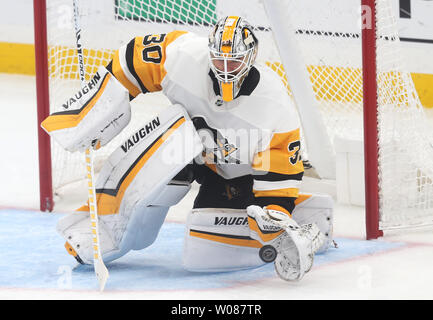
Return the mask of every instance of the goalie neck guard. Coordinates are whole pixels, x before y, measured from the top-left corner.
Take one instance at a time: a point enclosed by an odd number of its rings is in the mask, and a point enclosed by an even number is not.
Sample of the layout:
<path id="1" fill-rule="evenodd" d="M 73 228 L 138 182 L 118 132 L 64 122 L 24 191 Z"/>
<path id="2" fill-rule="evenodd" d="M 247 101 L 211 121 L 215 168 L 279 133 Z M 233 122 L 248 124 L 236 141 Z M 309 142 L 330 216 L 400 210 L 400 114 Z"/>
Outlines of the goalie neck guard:
<path id="1" fill-rule="evenodd" d="M 239 92 L 244 79 L 253 65 L 257 56 L 258 44 L 258 40 L 254 34 L 250 25 L 245 19 L 237 16 L 228 16 L 218 21 L 209 36 L 209 51 L 210 67 L 219 83 L 223 100 L 228 102 L 234 99 Z"/>

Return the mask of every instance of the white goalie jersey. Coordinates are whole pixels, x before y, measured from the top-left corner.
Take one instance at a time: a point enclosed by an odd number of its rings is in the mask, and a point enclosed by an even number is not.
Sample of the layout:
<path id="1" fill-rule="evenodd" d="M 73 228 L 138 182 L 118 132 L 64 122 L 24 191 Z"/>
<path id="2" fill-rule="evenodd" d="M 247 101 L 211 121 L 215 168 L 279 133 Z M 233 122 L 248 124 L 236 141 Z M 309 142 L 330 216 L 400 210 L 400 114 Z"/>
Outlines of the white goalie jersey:
<path id="1" fill-rule="evenodd" d="M 209 67 L 208 39 L 200 37 L 192 33 L 180 31 L 174 31 L 166 34 L 158 34 L 135 38 L 118 50 L 107 68 L 129 92 L 131 99 L 142 93 L 162 91 L 172 103 L 182 105 L 187 111 L 202 139 L 205 150 L 196 161 L 200 161 L 225 179 L 229 179 L 249 174 L 254 177 L 253 190 L 255 197 L 284 197 L 297 198 L 299 185 L 303 175 L 303 166 L 300 156 L 300 126 L 297 113 L 280 78 L 267 66 L 256 66 L 251 69 L 244 81 L 237 97 L 228 103 L 221 98 L 219 85 Z"/>

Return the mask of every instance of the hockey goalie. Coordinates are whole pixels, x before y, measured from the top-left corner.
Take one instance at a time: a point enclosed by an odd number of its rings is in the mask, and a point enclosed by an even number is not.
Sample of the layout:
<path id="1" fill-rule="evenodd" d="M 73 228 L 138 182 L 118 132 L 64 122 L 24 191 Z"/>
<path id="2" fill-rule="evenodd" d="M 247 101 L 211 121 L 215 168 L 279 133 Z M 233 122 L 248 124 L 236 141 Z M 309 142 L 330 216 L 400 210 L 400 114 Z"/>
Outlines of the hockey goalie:
<path id="1" fill-rule="evenodd" d="M 187 218 L 182 265 L 188 270 L 217 272 L 257 267 L 269 263 L 274 263 L 276 273 L 284 280 L 292 281 L 301 279 L 312 267 L 314 255 L 327 250 L 332 240 L 332 199 L 325 195 L 298 193 L 304 170 L 301 157 L 300 126 L 297 113 L 280 78 L 269 68 L 254 63 L 260 46 L 251 27 L 243 17 L 229 16 L 218 21 L 206 39 L 190 32 L 178 31 L 137 37 L 116 51 L 108 66 L 101 66 L 90 82 L 68 102 L 69 108 L 50 115 L 41 125 L 60 145 L 70 152 L 102 147 L 126 127 L 130 119 L 130 101 L 140 94 L 162 90 L 172 105 L 153 119 L 146 121 L 110 155 L 98 176 L 96 184 L 98 218 L 103 262 L 113 261 L 132 250 L 141 250 L 151 245 L 156 238 L 168 211 L 186 195 L 195 180 L 200 188 Z M 88 204 L 58 221 L 57 230 L 65 238 L 67 251 L 83 264 L 93 264 Z"/>

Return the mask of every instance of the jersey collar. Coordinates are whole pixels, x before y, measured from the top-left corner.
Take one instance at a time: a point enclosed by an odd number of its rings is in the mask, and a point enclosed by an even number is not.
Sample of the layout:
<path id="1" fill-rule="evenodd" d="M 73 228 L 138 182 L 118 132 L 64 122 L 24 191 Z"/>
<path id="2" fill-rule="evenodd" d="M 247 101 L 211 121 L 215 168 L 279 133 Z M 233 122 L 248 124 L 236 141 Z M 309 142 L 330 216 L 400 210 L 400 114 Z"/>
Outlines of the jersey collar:
<path id="1" fill-rule="evenodd" d="M 239 92 L 235 98 L 235 99 L 243 95 L 243 96 L 247 96 L 251 95 L 251 94 L 257 86 L 260 80 L 260 72 L 254 67 L 252 67 L 249 72 L 247 76 L 243 82 L 239 91 Z M 209 69 L 209 75 L 212 80 L 213 85 L 213 89 L 216 96 L 221 96 L 221 92 L 219 83 L 211 69 L 210 71 Z"/>

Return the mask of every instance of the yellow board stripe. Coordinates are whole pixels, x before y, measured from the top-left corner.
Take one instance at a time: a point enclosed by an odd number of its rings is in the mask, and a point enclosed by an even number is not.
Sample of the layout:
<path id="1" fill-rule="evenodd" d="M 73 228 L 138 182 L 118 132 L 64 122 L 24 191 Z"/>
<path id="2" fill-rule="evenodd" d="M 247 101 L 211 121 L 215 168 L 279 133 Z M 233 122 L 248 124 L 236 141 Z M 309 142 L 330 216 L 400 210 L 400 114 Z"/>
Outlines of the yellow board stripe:
<path id="1" fill-rule="evenodd" d="M 0 72 L 14 74 L 35 75 L 35 66 L 34 45 L 17 43 L 0 42 Z M 63 79 L 79 79 L 78 60 L 76 52 L 76 48 L 61 46 L 49 47 L 50 59 L 52 63 L 56 58 L 56 64 L 50 68 L 50 74 L 58 74 Z M 86 69 L 86 80 L 89 80 L 91 75 L 95 73 L 100 65 L 107 65 L 109 61 L 113 58 L 115 50 L 109 49 L 84 49 L 83 52 Z M 423 106 L 427 108 L 433 108 L 433 74 L 413 72 L 411 76 Z M 328 74 L 333 73 L 335 67 L 311 66 L 308 69 L 311 75 L 315 69 L 321 68 Z M 269 61 L 265 63 L 273 69 L 282 77 L 282 73 L 279 69 L 281 64 Z M 343 93 L 336 98 L 342 101 L 348 102 L 348 95 Z M 318 92 L 319 83 L 314 83 L 313 86 L 316 92 Z M 326 93 L 322 99 L 328 99 L 329 97 Z M 287 83 L 287 79 L 284 80 L 289 91 L 290 89 Z M 59 60 L 59 54 L 55 55 L 54 52 L 61 52 Z"/>
<path id="2" fill-rule="evenodd" d="M 35 75 L 35 50 L 34 45 L 30 44 L 22 44 L 14 43 L 0 42 L 0 72 L 7 73 L 12 73 L 28 75 Z"/>
<path id="3" fill-rule="evenodd" d="M 122 200 L 125 193 L 128 187 L 141 169 L 148 160 L 159 148 L 168 137 L 179 127 L 186 121 L 184 117 L 182 117 L 169 128 L 149 149 L 145 151 L 141 158 L 128 172 L 127 176 L 124 177 L 120 185 L 117 189 L 115 195 L 113 195 L 101 192 L 97 192 L 98 215 L 102 215 L 117 214 Z"/>
<path id="4" fill-rule="evenodd" d="M 54 75 L 62 79 L 68 79 L 79 80 L 80 78 L 78 57 L 77 54 L 77 49 L 73 47 L 59 46 L 50 46 L 48 49 L 48 56 L 50 69 L 49 70 L 50 77 Z M 95 74 L 101 64 L 105 66 L 112 60 L 115 51 L 110 49 L 101 50 L 97 49 L 85 49 L 83 51 L 83 56 L 85 68 L 85 80 L 90 80 L 92 75 Z"/>
<path id="5" fill-rule="evenodd" d="M 317 99 L 325 101 L 338 102 L 353 103 L 357 104 L 362 103 L 363 96 L 362 89 L 362 68 L 341 67 L 308 65 L 307 67 L 315 94 Z M 427 108 L 433 108 L 433 74 L 411 73 L 411 77 L 419 97 L 422 105 Z M 287 89 L 290 96 L 292 93 L 287 78 L 284 74 L 284 68 L 280 62 L 268 62 L 265 63 L 279 75 Z M 395 97 L 400 97 L 405 98 L 405 94 L 402 94 L 401 85 L 394 80 L 391 87 Z M 400 79 L 401 77 L 395 72 L 390 72 L 384 76 L 390 79 Z M 333 81 L 329 81 L 329 75 L 333 75 Z"/>
<path id="6" fill-rule="evenodd" d="M 111 73 L 107 73 L 97 93 L 82 109 L 78 114 L 70 114 L 64 113 L 54 114 L 45 119 L 41 124 L 46 131 L 50 132 L 67 128 L 76 127 L 89 112 L 93 107 L 99 99 L 103 93 L 111 77 Z"/>
<path id="7" fill-rule="evenodd" d="M 212 241 L 223 243 L 231 245 L 247 247 L 260 248 L 263 246 L 259 241 L 252 239 L 248 237 L 236 236 L 221 234 L 206 232 L 194 230 L 190 230 L 190 236 L 199 238 Z"/>

